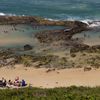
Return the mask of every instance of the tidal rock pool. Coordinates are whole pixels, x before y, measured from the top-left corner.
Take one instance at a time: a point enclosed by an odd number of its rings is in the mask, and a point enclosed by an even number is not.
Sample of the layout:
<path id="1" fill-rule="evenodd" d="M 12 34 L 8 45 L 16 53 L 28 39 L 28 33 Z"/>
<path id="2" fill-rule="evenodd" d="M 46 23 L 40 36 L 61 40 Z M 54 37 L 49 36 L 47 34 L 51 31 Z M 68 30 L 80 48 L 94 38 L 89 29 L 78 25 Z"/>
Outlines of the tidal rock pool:
<path id="1" fill-rule="evenodd" d="M 91 46 L 96 45 L 100 45 L 100 29 L 96 29 L 98 28 L 88 31 L 80 33 L 74 35 L 73 38 L 75 39 L 78 38 L 76 39 L 81 39 L 81 40 L 83 43 Z"/>
<path id="2" fill-rule="evenodd" d="M 8 48 L 17 47 L 21 47 L 27 44 L 29 44 L 33 46 L 37 43 L 37 41 L 34 37 L 34 33 L 35 33 L 46 30 L 51 30 L 64 29 L 64 27 L 62 26 L 39 26 L 27 25 L 23 24 L 20 24 L 16 25 L 0 25 L 0 48 Z"/>

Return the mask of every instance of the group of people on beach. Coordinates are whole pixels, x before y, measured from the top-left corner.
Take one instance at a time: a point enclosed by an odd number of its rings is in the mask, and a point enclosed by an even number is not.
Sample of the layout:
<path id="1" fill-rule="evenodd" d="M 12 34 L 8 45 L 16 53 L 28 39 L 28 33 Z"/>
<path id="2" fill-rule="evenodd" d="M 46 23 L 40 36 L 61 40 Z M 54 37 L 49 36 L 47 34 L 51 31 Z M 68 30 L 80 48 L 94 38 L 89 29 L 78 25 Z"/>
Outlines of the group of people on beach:
<path id="1" fill-rule="evenodd" d="M 0 81 L 0 87 L 10 87 L 8 88 L 13 87 L 25 87 L 27 85 L 24 79 L 23 79 L 20 81 L 19 77 L 16 77 L 14 81 L 10 80 L 7 81 L 3 76 L 2 79 Z"/>

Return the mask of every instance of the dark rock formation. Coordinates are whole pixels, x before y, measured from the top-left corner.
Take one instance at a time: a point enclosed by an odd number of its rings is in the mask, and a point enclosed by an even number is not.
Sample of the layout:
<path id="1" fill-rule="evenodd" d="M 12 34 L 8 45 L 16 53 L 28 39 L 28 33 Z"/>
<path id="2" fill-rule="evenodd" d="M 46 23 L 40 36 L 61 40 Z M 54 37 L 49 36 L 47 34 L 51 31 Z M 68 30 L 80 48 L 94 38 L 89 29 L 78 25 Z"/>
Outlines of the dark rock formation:
<path id="1" fill-rule="evenodd" d="M 66 30 L 68 29 L 60 30 L 44 31 L 42 32 L 36 33 L 35 37 L 39 40 L 40 43 L 52 43 L 53 41 L 66 40 L 64 41 L 69 40 L 70 40 L 74 34 L 87 30 L 87 27 L 84 23 L 80 22 L 75 22 L 77 21 L 73 22 L 72 26 L 70 26 L 70 29 Z"/>
<path id="2" fill-rule="evenodd" d="M 73 44 L 72 45 L 72 46 L 70 50 L 70 53 L 73 53 L 81 51 L 96 52 L 100 52 L 100 45 L 97 45 L 91 46 L 81 43 L 79 44 L 75 43 Z"/>
<path id="3" fill-rule="evenodd" d="M 76 26 L 81 27 L 87 28 L 85 27 L 88 25 L 79 21 L 53 21 L 45 20 L 44 18 L 32 16 L 0 16 L 0 24 L 29 24 L 33 23 L 37 25 L 51 25 L 52 26 L 53 25 L 58 26 L 62 26 L 71 27 L 69 28 L 74 27 L 78 27 Z"/>
<path id="4" fill-rule="evenodd" d="M 85 44 L 74 44 L 72 48 L 70 49 L 70 53 L 73 53 L 81 51 L 87 50 L 91 49 L 89 48 L 91 47 Z"/>
<path id="5" fill-rule="evenodd" d="M 80 27 L 78 26 L 85 27 L 86 29 L 87 26 L 88 25 L 84 23 L 79 21 L 60 21 L 62 20 L 58 21 L 53 21 L 47 20 L 43 18 L 37 17 L 34 18 L 38 21 L 39 24 L 44 25 L 51 25 L 64 26 L 71 28 L 72 27 L 78 27 L 76 26 Z"/>
<path id="6" fill-rule="evenodd" d="M 32 50 L 32 46 L 27 44 L 24 46 L 24 49 L 25 51 Z"/>
<path id="7" fill-rule="evenodd" d="M 38 21 L 34 18 L 36 17 L 26 16 L 0 16 L 0 24 L 27 24 L 34 23 L 38 23 Z"/>
<path id="8" fill-rule="evenodd" d="M 99 49 L 100 51 L 100 45 L 95 45 L 91 47 L 91 48 L 95 50 L 95 49 Z"/>

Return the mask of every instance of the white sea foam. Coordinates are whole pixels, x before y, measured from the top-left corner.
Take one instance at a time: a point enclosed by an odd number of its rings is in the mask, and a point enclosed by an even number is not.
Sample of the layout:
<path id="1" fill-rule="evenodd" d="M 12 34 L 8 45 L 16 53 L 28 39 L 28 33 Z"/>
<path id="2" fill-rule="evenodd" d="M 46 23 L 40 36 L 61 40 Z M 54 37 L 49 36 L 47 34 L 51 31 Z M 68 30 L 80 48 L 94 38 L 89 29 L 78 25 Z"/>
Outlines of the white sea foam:
<path id="1" fill-rule="evenodd" d="M 0 16 L 5 16 L 7 14 L 3 13 L 0 13 Z"/>
<path id="2" fill-rule="evenodd" d="M 87 24 L 90 28 L 100 27 L 100 21 L 96 20 L 92 20 L 88 19 L 86 20 L 82 20 L 82 22 Z"/>
<path id="3" fill-rule="evenodd" d="M 88 19 L 84 20 L 81 20 L 81 22 L 86 23 L 88 26 L 91 21 L 92 23 L 92 20 Z"/>
<path id="4" fill-rule="evenodd" d="M 26 16 L 24 15 L 19 15 L 8 13 L 4 13 L 0 12 L 0 16 Z"/>
<path id="5" fill-rule="evenodd" d="M 82 20 L 79 18 L 75 19 L 77 18 L 69 17 L 71 18 L 68 18 L 62 21 L 76 21 L 74 20 L 80 21 L 87 24 L 89 28 L 91 28 L 100 27 L 100 21 L 88 19 L 84 20 Z M 45 18 L 45 20 L 55 21 L 59 21 L 61 19 L 58 20 L 49 18 Z"/>
<path id="6" fill-rule="evenodd" d="M 58 21 L 60 20 L 49 18 L 45 18 L 45 20 L 54 21 Z"/>
<path id="7" fill-rule="evenodd" d="M 0 16 L 7 16 L 5 15 L 10 16 L 16 16 L 16 14 L 6 13 L 4 13 L 0 12 Z"/>
<path id="8" fill-rule="evenodd" d="M 99 27 L 100 25 L 100 21 L 94 21 L 90 23 L 89 27 Z"/>

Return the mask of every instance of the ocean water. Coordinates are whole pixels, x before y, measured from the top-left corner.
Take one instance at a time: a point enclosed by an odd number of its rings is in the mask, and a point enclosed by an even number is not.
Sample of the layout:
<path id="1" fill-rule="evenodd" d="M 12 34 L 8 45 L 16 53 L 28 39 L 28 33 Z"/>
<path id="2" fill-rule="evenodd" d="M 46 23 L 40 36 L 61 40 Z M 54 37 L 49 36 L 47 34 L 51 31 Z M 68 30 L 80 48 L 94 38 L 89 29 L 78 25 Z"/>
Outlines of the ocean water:
<path id="1" fill-rule="evenodd" d="M 12 15 L 30 15 L 39 16 L 47 18 L 57 19 L 64 20 L 68 19 L 73 20 L 87 20 L 85 19 L 92 20 L 100 20 L 100 0 L 0 0 L 0 14 L 2 15 L 6 14 L 10 15 L 14 14 Z"/>

